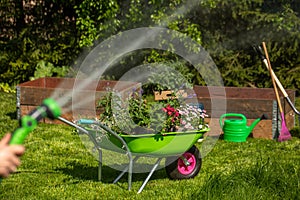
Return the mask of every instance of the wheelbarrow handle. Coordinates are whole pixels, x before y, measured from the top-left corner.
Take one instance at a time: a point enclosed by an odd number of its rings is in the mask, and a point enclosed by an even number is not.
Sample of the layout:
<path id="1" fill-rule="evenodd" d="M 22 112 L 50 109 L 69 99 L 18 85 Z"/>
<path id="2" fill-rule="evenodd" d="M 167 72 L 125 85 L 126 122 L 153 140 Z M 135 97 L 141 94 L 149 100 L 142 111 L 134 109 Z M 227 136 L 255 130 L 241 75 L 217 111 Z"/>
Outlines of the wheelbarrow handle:
<path id="1" fill-rule="evenodd" d="M 96 123 L 96 121 L 91 119 L 81 119 L 76 122 L 79 124 L 92 124 Z"/>

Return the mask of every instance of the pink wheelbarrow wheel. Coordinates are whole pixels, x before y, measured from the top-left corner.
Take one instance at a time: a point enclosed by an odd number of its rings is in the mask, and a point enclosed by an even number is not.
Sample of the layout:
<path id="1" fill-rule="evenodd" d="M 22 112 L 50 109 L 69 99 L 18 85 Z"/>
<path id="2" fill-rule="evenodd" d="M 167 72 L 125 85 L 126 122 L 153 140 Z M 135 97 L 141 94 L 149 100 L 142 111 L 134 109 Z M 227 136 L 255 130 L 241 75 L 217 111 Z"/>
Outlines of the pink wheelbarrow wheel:
<path id="1" fill-rule="evenodd" d="M 197 147 L 196 146 L 192 146 L 189 150 L 184 153 L 179 157 L 177 159 L 173 157 L 170 157 L 166 159 L 166 164 L 165 168 L 167 174 L 170 179 L 187 179 L 195 177 L 199 172 L 201 168 L 202 163 L 202 159 L 199 151 Z"/>

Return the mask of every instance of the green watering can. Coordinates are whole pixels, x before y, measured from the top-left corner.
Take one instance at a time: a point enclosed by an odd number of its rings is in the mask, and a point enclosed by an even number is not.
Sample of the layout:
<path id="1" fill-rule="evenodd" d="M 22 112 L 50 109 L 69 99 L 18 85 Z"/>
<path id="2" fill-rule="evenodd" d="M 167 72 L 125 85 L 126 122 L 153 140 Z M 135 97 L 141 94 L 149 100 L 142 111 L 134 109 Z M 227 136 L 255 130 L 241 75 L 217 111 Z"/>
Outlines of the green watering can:
<path id="1" fill-rule="evenodd" d="M 247 126 L 247 121 L 246 117 L 242 114 L 236 113 L 226 113 L 222 115 L 221 116 L 219 122 L 224 134 L 224 140 L 228 141 L 237 142 L 245 142 L 248 136 L 249 136 L 253 129 L 258 123 L 260 121 L 264 119 L 267 119 L 266 115 L 264 114 L 259 118 L 254 121 L 250 126 Z M 226 118 L 225 119 L 225 120 L 222 119 Z"/>

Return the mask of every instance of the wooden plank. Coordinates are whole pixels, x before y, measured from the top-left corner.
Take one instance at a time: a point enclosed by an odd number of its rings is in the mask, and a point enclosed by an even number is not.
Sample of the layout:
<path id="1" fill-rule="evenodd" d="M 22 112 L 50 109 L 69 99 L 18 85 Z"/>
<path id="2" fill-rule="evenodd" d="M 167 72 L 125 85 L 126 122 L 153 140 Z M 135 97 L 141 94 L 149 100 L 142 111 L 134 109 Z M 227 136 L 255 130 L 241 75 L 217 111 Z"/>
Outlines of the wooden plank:
<path id="1" fill-rule="evenodd" d="M 175 93 L 175 92 L 171 90 L 166 90 L 168 91 L 154 91 L 154 100 L 156 101 L 172 99 L 187 98 L 188 96 L 187 92 L 183 91 L 185 90 L 180 90 Z"/>
<path id="2" fill-rule="evenodd" d="M 203 104 L 205 109 L 209 115 L 214 115 L 211 117 L 218 117 L 222 114 L 230 112 L 243 114 L 248 118 L 255 118 L 261 116 L 262 114 L 266 114 L 270 116 L 272 116 L 272 101 L 260 100 L 238 99 L 218 99 L 202 98 L 197 100 L 198 102 Z M 193 102 L 195 101 L 190 101 Z"/>
<path id="3" fill-rule="evenodd" d="M 272 120 L 262 120 L 255 126 L 252 132 L 252 137 L 255 138 L 256 138 L 273 139 L 272 126 Z M 251 119 L 249 120 L 248 120 L 250 124 L 255 120 Z"/>
<path id="4" fill-rule="evenodd" d="M 66 98 L 66 102 L 62 107 L 63 113 L 62 117 L 72 121 L 75 118 L 74 113 L 78 116 L 91 117 L 99 117 L 99 110 L 97 110 L 98 101 L 108 92 L 107 87 L 113 88 L 118 91 L 122 98 L 127 98 L 134 91 L 142 87 L 140 83 L 132 82 L 104 81 L 94 82 L 90 83 L 93 84 L 98 83 L 91 86 L 89 85 L 81 90 L 76 91 L 76 94 L 73 94 L 73 88 L 75 79 L 67 78 L 41 78 L 33 81 L 26 82 L 19 85 L 18 86 L 20 90 L 19 102 L 20 106 L 18 106 L 20 117 L 27 114 L 32 110 L 41 105 L 42 101 L 46 98 L 52 97 L 55 91 L 56 99 Z M 57 121 L 53 121 L 45 119 L 46 122 L 53 123 L 57 123 Z M 97 90 L 91 89 L 95 87 Z M 88 99 L 89 96 L 92 99 Z M 80 84 L 80 80 L 78 83 Z"/>
<path id="5" fill-rule="evenodd" d="M 201 97 L 228 98 L 249 99 L 276 99 L 273 88 L 260 88 L 240 87 L 222 87 L 212 86 L 208 87 L 204 86 L 194 86 L 194 90 L 197 95 L 200 99 Z M 286 91 L 291 99 L 294 98 L 295 94 L 295 90 L 293 90 L 287 89 Z M 282 93 L 280 97 L 283 97 Z"/>

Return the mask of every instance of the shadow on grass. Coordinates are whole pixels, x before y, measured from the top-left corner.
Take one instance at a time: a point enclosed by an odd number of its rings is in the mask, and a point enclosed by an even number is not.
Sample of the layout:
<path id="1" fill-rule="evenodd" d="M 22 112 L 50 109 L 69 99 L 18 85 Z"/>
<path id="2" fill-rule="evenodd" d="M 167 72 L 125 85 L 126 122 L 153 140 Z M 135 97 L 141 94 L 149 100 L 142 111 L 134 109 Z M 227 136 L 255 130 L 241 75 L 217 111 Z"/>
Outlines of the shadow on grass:
<path id="1" fill-rule="evenodd" d="M 73 177 L 75 179 L 86 180 L 98 182 L 98 166 L 90 166 L 83 164 L 74 161 L 74 162 L 67 163 L 67 167 L 63 168 L 57 168 L 56 170 L 63 172 L 63 173 Z M 101 182 L 106 183 L 113 183 L 113 182 L 121 172 L 110 167 L 106 166 L 102 166 L 102 175 Z M 151 180 L 168 178 L 166 174 L 164 167 L 163 169 L 156 170 L 154 173 L 151 177 Z M 144 181 L 149 173 L 133 173 L 132 176 L 132 182 L 139 181 Z M 127 184 L 128 178 L 128 173 L 125 173 L 122 177 L 118 182 L 124 183 L 125 181 Z M 134 167 L 139 167 L 138 165 Z M 125 167 L 125 165 L 121 167 Z"/>
<path id="2" fill-rule="evenodd" d="M 296 127 L 294 127 L 294 128 L 290 130 L 290 132 L 293 138 L 294 137 L 300 138 L 300 127 L 298 126 Z"/>
<path id="3" fill-rule="evenodd" d="M 16 120 L 17 118 L 17 111 L 13 111 L 15 112 L 10 112 L 6 113 L 6 117 L 7 116 L 12 120 Z"/>

